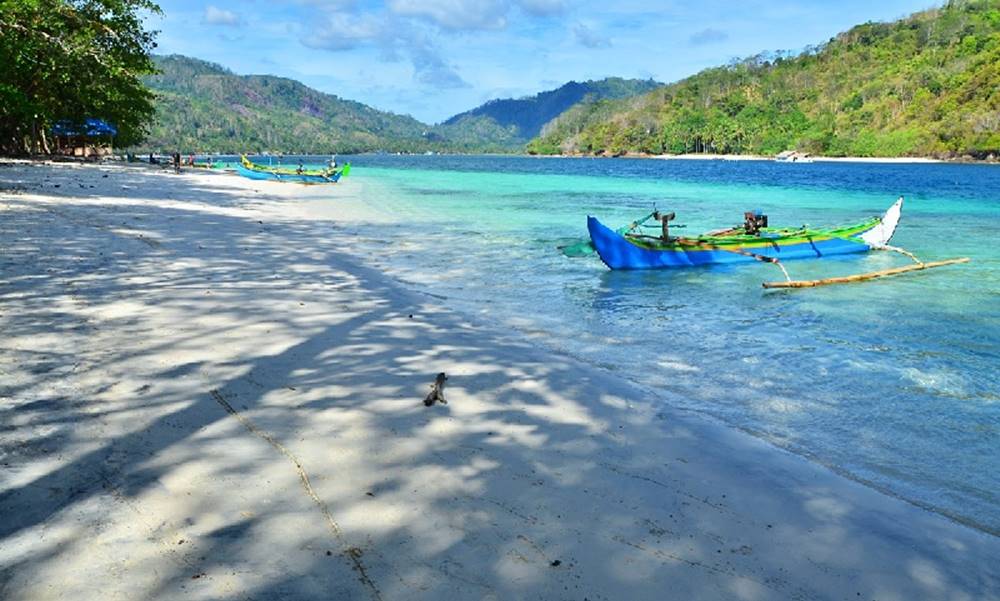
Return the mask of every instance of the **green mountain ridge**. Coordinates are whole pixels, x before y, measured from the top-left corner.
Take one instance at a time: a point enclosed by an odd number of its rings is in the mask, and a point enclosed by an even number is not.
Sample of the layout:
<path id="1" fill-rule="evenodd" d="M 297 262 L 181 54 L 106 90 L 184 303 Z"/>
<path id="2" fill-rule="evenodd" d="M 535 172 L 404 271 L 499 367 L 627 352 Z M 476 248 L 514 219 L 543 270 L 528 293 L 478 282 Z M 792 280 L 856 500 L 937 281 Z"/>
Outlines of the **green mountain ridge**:
<path id="1" fill-rule="evenodd" d="M 604 79 L 581 82 L 571 81 L 556 89 L 517 99 L 495 99 L 469 111 L 454 116 L 435 127 L 435 133 L 460 145 L 483 145 L 509 150 L 520 149 L 529 141 L 539 135 L 545 125 L 578 103 L 633 97 L 664 85 L 655 81 L 610 77 Z"/>
<path id="2" fill-rule="evenodd" d="M 766 53 L 700 73 L 638 97 L 577 104 L 549 123 L 528 146 L 528 152 L 542 154 L 672 154 L 695 153 L 774 154 L 789 148 L 827 156 L 922 156 L 987 158 L 1000 155 L 1000 12 L 992 0 L 953 0 L 942 7 L 921 12 L 892 23 L 865 23 L 795 57 L 786 53 Z"/>
<path id="3" fill-rule="evenodd" d="M 194 58 L 172 55 L 152 57 L 160 73 L 145 77 L 143 81 L 156 95 L 156 116 L 145 141 L 137 150 L 172 150 L 210 152 L 274 151 L 318 154 L 375 151 L 401 152 L 450 151 L 479 152 L 520 152 L 544 124 L 581 99 L 619 98 L 647 91 L 659 83 L 616 78 L 580 83 L 572 82 L 554 90 L 523 99 L 494 100 L 433 127 L 410 117 L 377 110 L 363 104 L 314 90 L 295 80 L 269 75 L 238 75 L 219 65 Z"/>
<path id="4" fill-rule="evenodd" d="M 428 126 L 411 117 L 380 111 L 360 103 L 317 91 L 291 79 L 267 75 L 237 75 L 219 65 L 179 55 L 153 57 L 159 73 L 143 79 L 156 96 L 156 117 L 141 149 L 195 151 L 208 152 L 277 151 L 312 153 L 346 153 L 376 150 L 415 152 L 443 149 L 445 145 L 428 135 Z"/>

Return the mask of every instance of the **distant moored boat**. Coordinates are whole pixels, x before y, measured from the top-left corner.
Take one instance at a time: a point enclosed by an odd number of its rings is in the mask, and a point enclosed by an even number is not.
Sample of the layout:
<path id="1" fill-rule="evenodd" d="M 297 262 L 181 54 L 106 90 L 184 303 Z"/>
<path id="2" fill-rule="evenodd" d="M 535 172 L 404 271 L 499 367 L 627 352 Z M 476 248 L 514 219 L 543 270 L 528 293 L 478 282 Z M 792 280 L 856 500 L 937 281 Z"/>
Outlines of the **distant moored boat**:
<path id="1" fill-rule="evenodd" d="M 314 184 L 336 183 L 342 177 L 347 175 L 350 170 L 350 163 L 346 164 L 342 169 L 331 168 L 319 170 L 313 170 L 267 167 L 255 164 L 243 155 L 240 163 L 237 167 L 237 172 L 247 178 L 259 180 L 270 180 Z"/>
<path id="2" fill-rule="evenodd" d="M 774 160 L 777 162 L 786 163 L 812 163 L 813 159 L 810 154 L 796 151 L 784 151 L 775 156 Z"/>

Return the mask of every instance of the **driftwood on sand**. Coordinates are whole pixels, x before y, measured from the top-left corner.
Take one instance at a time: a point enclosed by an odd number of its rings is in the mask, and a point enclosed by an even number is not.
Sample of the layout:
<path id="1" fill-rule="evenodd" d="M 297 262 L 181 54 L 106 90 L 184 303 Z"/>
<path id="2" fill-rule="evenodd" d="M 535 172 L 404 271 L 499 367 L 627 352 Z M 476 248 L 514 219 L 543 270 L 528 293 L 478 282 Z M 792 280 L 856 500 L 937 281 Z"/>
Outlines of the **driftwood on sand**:
<path id="1" fill-rule="evenodd" d="M 445 373 L 441 372 L 436 376 L 435 381 L 431 386 L 431 390 L 425 398 L 424 401 L 425 406 L 431 407 L 435 402 L 439 402 L 443 404 L 448 404 L 443 395 L 443 390 L 447 377 Z"/>

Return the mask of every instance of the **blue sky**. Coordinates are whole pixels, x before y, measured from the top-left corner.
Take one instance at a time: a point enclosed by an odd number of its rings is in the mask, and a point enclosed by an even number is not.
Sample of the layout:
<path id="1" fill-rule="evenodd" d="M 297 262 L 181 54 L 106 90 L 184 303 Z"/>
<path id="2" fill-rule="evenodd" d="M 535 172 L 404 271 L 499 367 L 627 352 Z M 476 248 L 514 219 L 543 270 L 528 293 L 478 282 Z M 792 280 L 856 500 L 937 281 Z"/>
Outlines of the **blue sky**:
<path id="1" fill-rule="evenodd" d="M 149 27 L 160 31 L 158 53 L 177 53 L 213 61 L 242 74 L 272 74 L 294 78 L 323 91 L 434 124 L 493 98 L 519 97 L 558 87 L 566 82 L 617 76 L 674 81 L 706 68 L 766 50 L 801 50 L 862 22 L 891 20 L 940 4 L 931 0 L 803 0 L 683 1 L 665 0 L 380 0 L 245 0 L 239 4 L 217 1 L 160 0 L 163 16 L 149 18 Z"/>

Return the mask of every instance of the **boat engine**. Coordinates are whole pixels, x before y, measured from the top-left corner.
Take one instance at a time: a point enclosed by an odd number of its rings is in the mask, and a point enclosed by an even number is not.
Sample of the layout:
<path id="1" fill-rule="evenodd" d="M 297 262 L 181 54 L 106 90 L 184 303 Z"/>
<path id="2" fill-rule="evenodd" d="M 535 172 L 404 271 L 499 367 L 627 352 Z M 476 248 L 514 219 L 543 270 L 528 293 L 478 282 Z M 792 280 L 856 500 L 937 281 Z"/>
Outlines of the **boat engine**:
<path id="1" fill-rule="evenodd" d="M 662 222 L 662 241 L 667 242 L 670 240 L 668 223 L 675 218 L 675 212 L 665 213 L 660 213 L 659 211 L 655 211 L 653 215 L 654 219 Z"/>
<path id="2" fill-rule="evenodd" d="M 745 219 L 744 226 L 745 233 L 749 235 L 759 235 L 761 229 L 768 227 L 768 217 L 759 211 L 749 211 L 744 214 Z"/>

